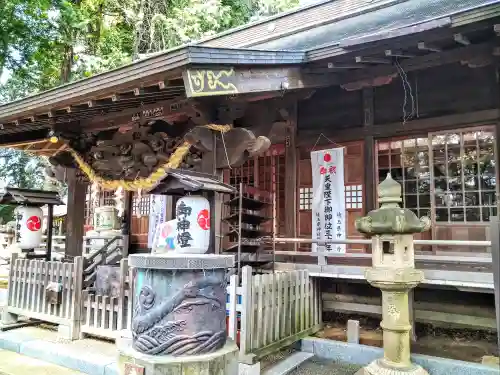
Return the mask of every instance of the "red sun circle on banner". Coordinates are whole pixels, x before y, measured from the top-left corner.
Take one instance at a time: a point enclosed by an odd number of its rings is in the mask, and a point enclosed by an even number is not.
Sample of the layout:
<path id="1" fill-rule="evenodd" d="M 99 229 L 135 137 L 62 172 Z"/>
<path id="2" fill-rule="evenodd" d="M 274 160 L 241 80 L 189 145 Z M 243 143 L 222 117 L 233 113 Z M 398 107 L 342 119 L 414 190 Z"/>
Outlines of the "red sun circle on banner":
<path id="1" fill-rule="evenodd" d="M 208 230 L 210 227 L 210 222 L 209 213 L 207 209 L 204 209 L 200 211 L 197 217 L 197 221 L 200 227 L 204 230 Z"/>
<path id="2" fill-rule="evenodd" d="M 31 216 L 26 222 L 26 227 L 31 231 L 35 232 L 41 229 L 41 221 L 39 217 L 35 216 Z"/>
<path id="3" fill-rule="evenodd" d="M 327 152 L 324 156 L 324 161 L 328 163 L 328 162 L 332 161 L 330 160 L 332 159 L 330 154 L 328 153 Z"/>

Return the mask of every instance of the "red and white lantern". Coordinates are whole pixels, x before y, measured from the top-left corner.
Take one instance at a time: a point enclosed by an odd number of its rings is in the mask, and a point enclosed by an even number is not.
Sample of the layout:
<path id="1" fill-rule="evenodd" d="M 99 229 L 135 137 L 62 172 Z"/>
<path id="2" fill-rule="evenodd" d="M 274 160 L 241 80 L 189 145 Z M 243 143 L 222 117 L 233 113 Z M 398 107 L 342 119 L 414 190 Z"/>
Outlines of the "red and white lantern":
<path id="1" fill-rule="evenodd" d="M 182 253 L 192 253 L 201 254 L 206 253 L 209 247 L 210 237 L 210 205 L 208 200 L 201 196 L 187 196 L 178 200 L 176 206 L 176 231 L 175 252 Z"/>
<path id="2" fill-rule="evenodd" d="M 40 246 L 42 239 L 42 228 L 43 212 L 41 208 L 37 207 L 20 206 L 15 209 L 16 226 L 15 235 L 16 241 L 21 249 L 32 249 L 37 248 Z"/>

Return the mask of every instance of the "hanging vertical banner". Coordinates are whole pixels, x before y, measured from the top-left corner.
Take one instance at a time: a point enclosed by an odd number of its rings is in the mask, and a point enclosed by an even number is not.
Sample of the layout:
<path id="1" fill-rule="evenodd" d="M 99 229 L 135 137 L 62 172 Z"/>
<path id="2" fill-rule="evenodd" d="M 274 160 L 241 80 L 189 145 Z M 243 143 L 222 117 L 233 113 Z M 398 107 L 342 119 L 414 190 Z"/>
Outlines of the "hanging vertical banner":
<path id="1" fill-rule="evenodd" d="M 346 212 L 345 203 L 344 168 L 344 148 L 336 148 L 325 150 L 315 151 L 311 152 L 312 173 L 313 183 L 312 212 L 312 238 L 321 240 L 346 239 L 346 227 L 345 216 Z M 346 244 L 332 244 L 322 245 L 312 244 L 312 251 L 319 252 L 323 252 L 346 253 Z"/>
<path id="2" fill-rule="evenodd" d="M 152 248 L 156 229 L 160 224 L 166 221 L 166 214 L 167 196 L 163 195 L 151 195 L 150 202 L 149 226 L 148 231 L 148 248 Z"/>

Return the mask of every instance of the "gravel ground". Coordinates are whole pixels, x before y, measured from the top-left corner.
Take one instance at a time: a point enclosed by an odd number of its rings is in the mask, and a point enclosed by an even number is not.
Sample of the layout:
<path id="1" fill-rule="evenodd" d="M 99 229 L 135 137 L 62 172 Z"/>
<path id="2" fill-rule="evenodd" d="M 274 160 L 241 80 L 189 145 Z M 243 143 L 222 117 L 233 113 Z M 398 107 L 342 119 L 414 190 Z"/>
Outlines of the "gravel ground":
<path id="1" fill-rule="evenodd" d="M 292 347 L 288 347 L 283 349 L 276 353 L 266 356 L 261 359 L 261 372 L 275 365 L 281 361 L 288 357 L 292 354 L 297 351 L 297 350 Z"/>
<path id="2" fill-rule="evenodd" d="M 329 360 L 325 360 L 314 357 L 309 360 L 305 362 L 297 369 L 290 373 L 290 375 L 353 375 L 362 367 L 355 365 L 342 364 Z"/>

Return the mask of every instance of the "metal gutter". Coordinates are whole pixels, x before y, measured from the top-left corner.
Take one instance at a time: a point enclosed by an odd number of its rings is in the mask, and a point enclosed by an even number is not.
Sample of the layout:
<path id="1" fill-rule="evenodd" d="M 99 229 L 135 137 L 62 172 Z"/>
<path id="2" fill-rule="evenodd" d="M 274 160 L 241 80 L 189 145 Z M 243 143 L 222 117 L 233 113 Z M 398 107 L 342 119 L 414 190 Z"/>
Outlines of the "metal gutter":
<path id="1" fill-rule="evenodd" d="M 0 123 L 24 116 L 27 117 L 43 111 L 49 111 L 56 106 L 60 108 L 72 104 L 84 103 L 92 99 L 129 87 L 142 87 L 146 80 L 163 79 L 167 73 L 190 64 L 217 64 L 240 65 L 282 65 L 299 64 L 305 60 L 305 52 L 299 52 L 252 50 L 246 50 L 226 48 L 217 48 L 187 45 L 176 48 L 155 56 L 150 57 L 111 71 L 78 81 L 72 82 L 44 92 L 0 106 Z"/>

